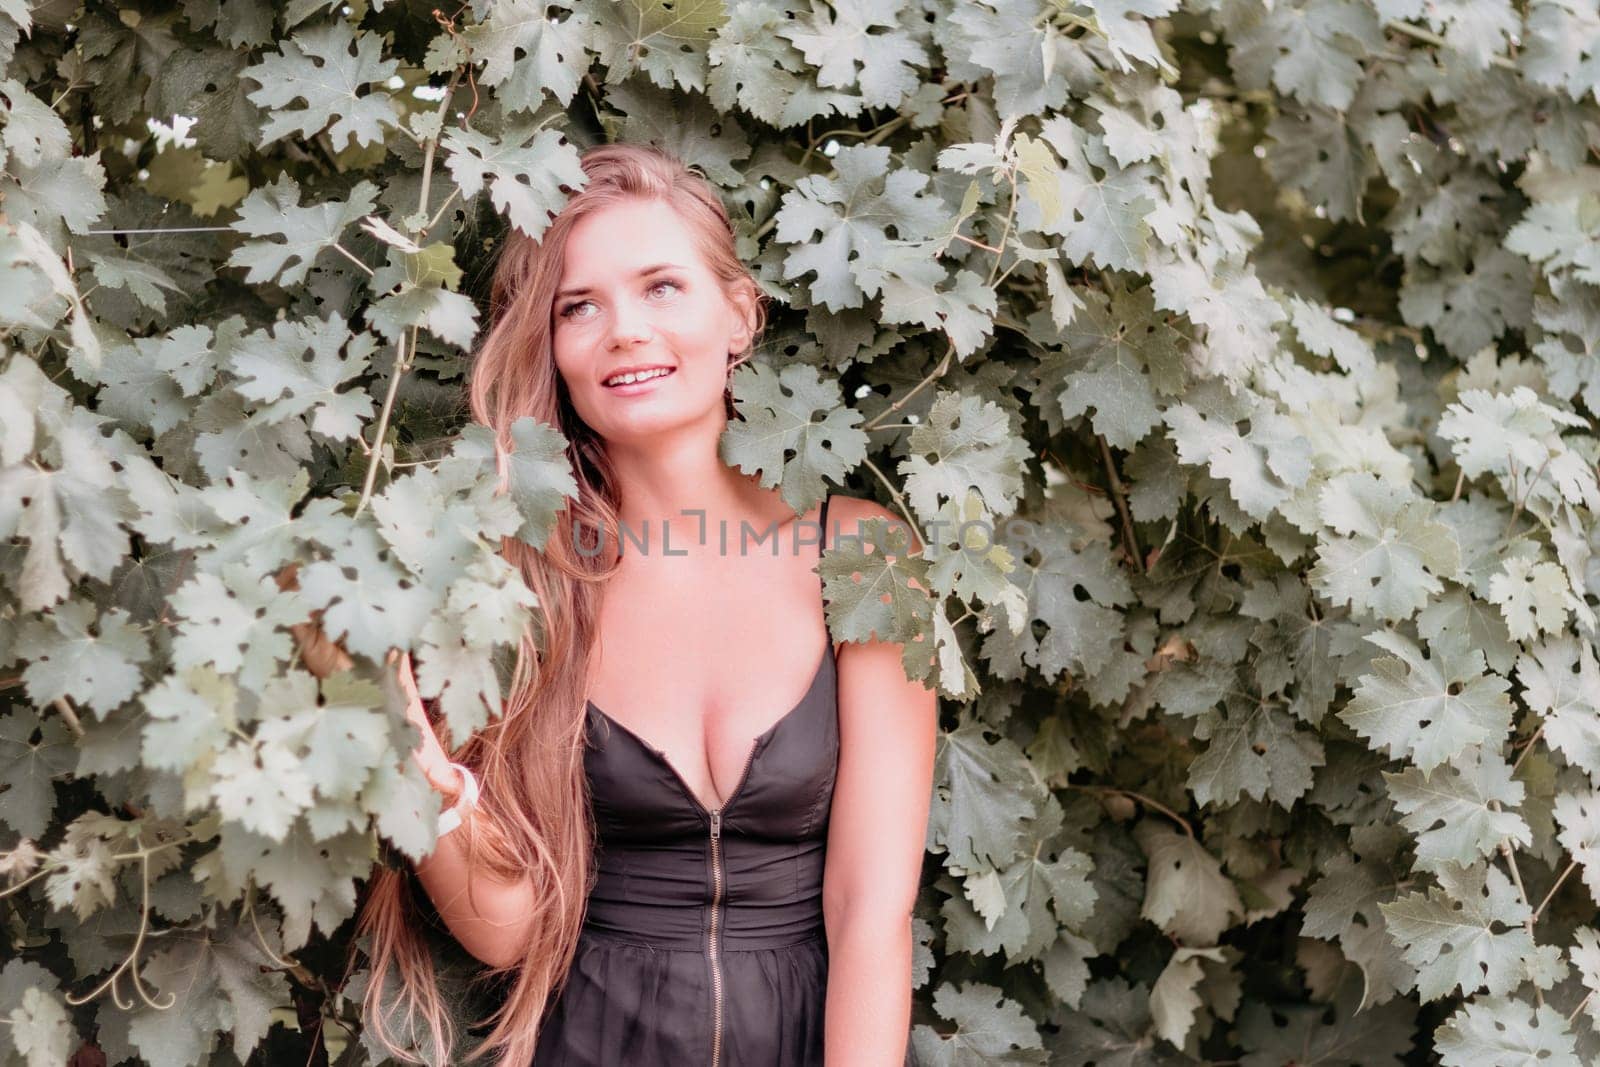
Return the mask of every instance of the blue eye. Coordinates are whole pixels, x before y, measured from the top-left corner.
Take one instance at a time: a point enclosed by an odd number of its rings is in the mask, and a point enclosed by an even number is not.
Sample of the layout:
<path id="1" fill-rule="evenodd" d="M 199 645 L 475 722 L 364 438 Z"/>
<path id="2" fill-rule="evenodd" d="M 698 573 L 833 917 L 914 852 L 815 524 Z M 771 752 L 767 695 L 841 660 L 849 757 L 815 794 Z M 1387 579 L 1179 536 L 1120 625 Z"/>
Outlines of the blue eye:
<path id="1" fill-rule="evenodd" d="M 667 277 L 657 279 L 651 283 L 646 291 L 653 292 L 661 286 L 670 286 L 676 290 L 681 291 L 683 287 L 681 283 L 675 279 Z M 592 303 L 591 301 L 583 300 L 570 304 L 558 312 L 559 317 L 566 319 L 575 318 L 574 312 L 579 308 Z"/>

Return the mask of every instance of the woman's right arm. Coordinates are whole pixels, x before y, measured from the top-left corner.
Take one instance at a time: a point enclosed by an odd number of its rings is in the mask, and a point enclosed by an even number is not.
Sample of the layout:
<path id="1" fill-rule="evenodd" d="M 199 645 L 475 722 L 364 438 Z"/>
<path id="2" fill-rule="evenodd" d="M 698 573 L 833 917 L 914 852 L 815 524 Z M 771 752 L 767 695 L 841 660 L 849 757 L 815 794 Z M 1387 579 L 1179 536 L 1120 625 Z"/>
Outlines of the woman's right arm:
<path id="1" fill-rule="evenodd" d="M 480 865 L 476 869 L 469 866 L 462 827 L 439 838 L 435 850 L 413 865 L 419 879 L 448 928 L 469 953 L 495 968 L 519 961 L 528 919 L 534 913 L 532 880 L 505 882 Z M 463 784 L 435 735 L 417 690 L 408 653 L 399 657 L 398 676 L 408 700 L 408 716 L 420 729 L 423 743 L 412 753 L 433 788 L 444 795 L 445 809 L 457 803 Z M 475 808 L 461 811 L 463 823 L 475 817 Z M 470 872 L 471 894 L 467 891 Z"/>
<path id="2" fill-rule="evenodd" d="M 528 917 L 533 914 L 533 887 L 530 880 L 509 883 L 501 881 L 481 867 L 471 871 L 472 893 L 467 891 L 469 869 L 461 829 L 440 838 L 435 851 L 413 865 L 419 879 L 448 928 L 469 953 L 495 968 L 520 961 Z M 469 820 L 474 816 L 467 812 L 462 820 Z"/>

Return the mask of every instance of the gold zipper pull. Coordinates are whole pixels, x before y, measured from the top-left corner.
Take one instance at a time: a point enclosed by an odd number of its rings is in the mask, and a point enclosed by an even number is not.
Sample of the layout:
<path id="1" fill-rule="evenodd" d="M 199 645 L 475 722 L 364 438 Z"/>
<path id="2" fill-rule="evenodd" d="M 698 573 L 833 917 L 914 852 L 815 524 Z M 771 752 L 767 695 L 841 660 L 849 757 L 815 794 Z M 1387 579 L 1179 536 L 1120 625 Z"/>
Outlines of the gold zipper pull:
<path id="1" fill-rule="evenodd" d="M 714 840 L 720 837 L 720 831 L 721 817 L 720 808 L 710 812 L 711 820 L 711 835 Z"/>

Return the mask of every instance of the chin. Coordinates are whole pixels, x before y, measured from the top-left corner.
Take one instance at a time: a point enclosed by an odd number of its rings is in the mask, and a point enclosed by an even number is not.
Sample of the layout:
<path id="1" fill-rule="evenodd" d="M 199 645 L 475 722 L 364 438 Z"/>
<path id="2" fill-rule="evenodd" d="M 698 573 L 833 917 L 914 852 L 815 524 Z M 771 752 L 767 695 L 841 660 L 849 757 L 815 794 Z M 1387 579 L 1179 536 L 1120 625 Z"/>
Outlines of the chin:
<path id="1" fill-rule="evenodd" d="M 682 404 L 645 410 L 644 404 L 634 411 L 609 410 L 602 436 L 608 440 L 640 439 L 725 421 L 726 415 L 720 392 L 709 405 L 692 405 Z"/>

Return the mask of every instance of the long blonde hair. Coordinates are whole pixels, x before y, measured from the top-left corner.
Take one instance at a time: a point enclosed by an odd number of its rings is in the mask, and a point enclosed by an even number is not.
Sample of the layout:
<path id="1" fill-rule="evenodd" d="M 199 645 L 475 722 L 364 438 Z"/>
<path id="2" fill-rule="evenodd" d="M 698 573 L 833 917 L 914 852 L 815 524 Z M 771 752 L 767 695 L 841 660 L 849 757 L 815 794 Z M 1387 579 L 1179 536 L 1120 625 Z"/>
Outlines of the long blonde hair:
<path id="1" fill-rule="evenodd" d="M 580 156 L 587 182 L 556 215 L 538 241 L 509 230 L 497 263 L 491 289 L 491 326 L 477 353 L 468 394 L 472 418 L 493 430 L 502 450 L 511 451 L 511 425 L 525 415 L 554 426 L 565 435 L 579 495 L 567 502 L 543 551 L 506 537 L 500 550 L 538 597 L 536 624 L 544 640 L 524 632 L 503 713 L 451 754 L 474 770 L 482 786 L 481 809 L 458 829 L 470 864 L 482 864 L 499 879 L 532 881 L 534 905 L 520 962 L 482 972 L 477 980 L 510 979 L 509 989 L 496 1010 L 473 1025 L 495 1024 L 485 1039 L 466 1054 L 470 1060 L 501 1050 L 500 1064 L 531 1063 L 543 1015 L 559 993 L 574 957 L 593 875 L 593 829 L 584 765 L 587 683 L 603 584 L 616 567 L 616 548 L 587 556 L 574 548 L 574 529 L 608 532 L 607 544 L 615 546 L 619 504 L 616 480 L 601 439 L 577 416 L 551 353 L 552 306 L 571 229 L 584 215 L 629 199 L 655 200 L 677 211 L 693 234 L 703 259 L 727 290 L 748 293 L 753 324 L 751 344 L 730 366 L 748 358 L 766 321 L 765 296 L 736 252 L 727 211 L 714 185 L 674 157 L 652 146 L 613 144 L 591 148 Z M 430 1061 L 443 1063 L 456 1040 L 424 935 L 424 893 L 410 868 L 377 870 L 357 921 L 357 941 L 370 934 L 371 975 L 363 998 L 363 1019 L 374 1039 L 399 1060 L 418 1062 L 383 1025 L 399 1015 L 411 1033 L 426 1032 Z M 381 1011 L 391 967 L 397 973 L 399 1007 Z"/>

